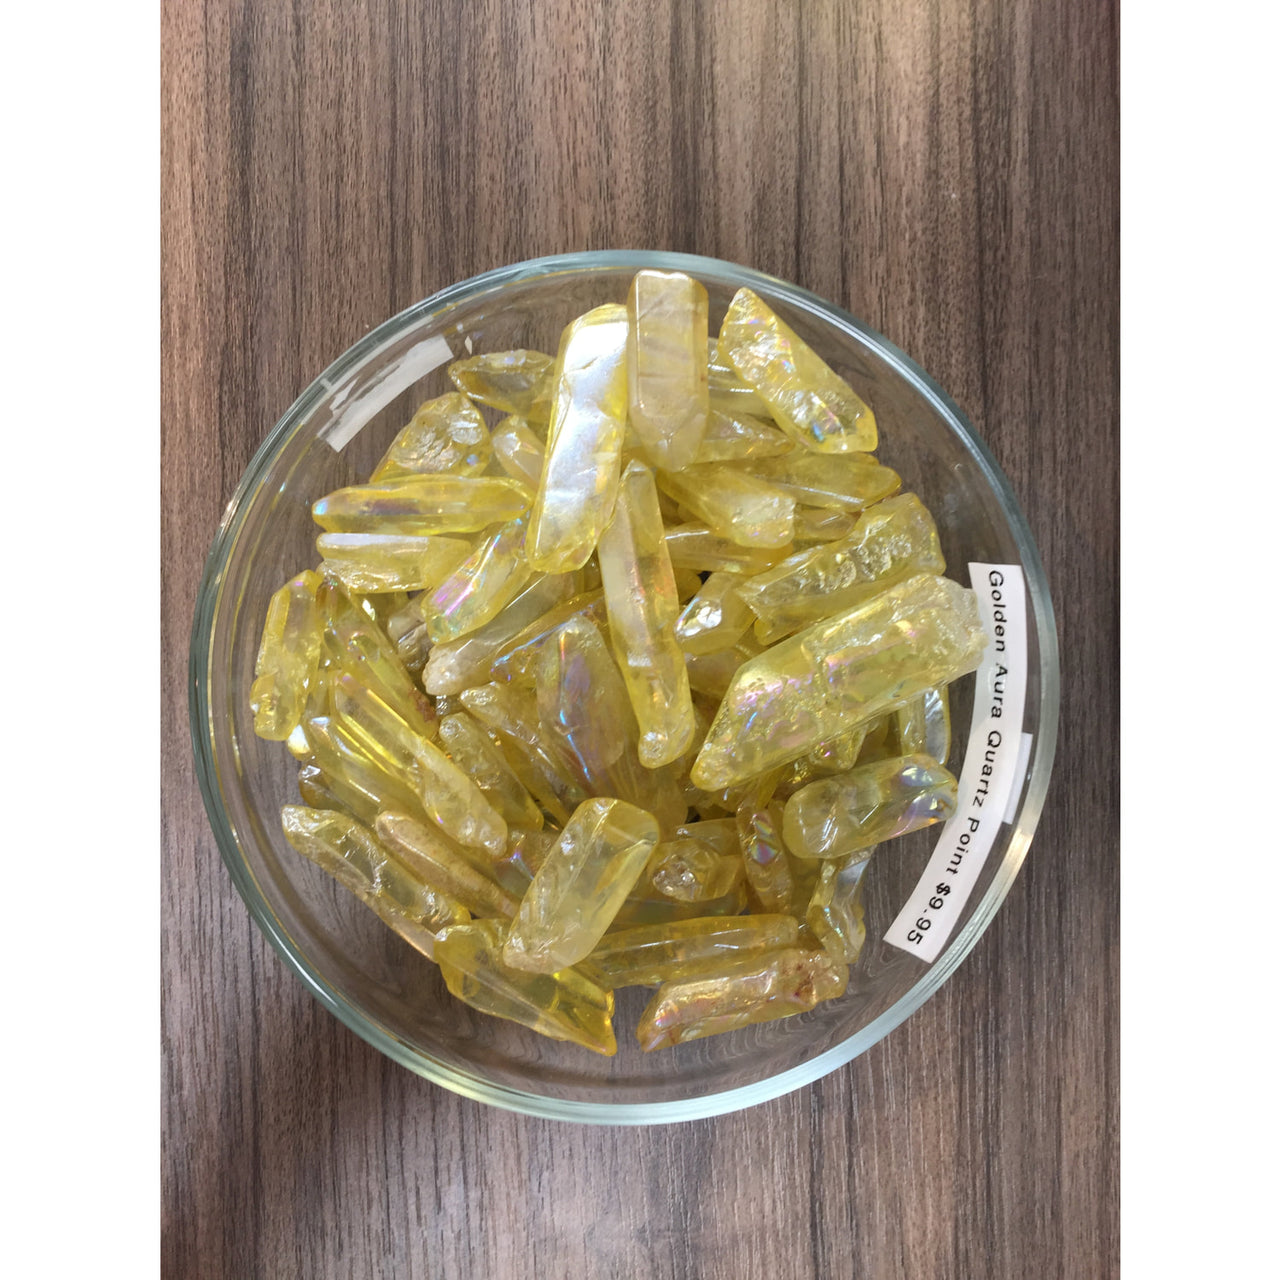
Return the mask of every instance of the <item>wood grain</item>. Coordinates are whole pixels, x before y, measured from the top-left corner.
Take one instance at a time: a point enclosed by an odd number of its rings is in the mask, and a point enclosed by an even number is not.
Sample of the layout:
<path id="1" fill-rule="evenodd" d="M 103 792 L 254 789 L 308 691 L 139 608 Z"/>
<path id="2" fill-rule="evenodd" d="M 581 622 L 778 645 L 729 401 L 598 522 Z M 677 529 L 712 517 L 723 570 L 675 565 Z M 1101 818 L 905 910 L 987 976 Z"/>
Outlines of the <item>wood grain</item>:
<path id="1" fill-rule="evenodd" d="M 783 1 L 435 0 L 167 0 L 163 7 L 163 967 L 163 1272 L 170 1277 L 910 1277 L 1102 1277 L 1118 1274 L 1117 8 L 1113 0 Z M 968 412 L 1013 481 L 1040 545 L 1059 610 L 1064 702 L 1056 777 L 1030 858 L 995 923 L 944 991 L 865 1056 L 805 1090 L 748 1112 L 671 1128 L 608 1130 L 518 1118 L 462 1100 L 390 1064 L 321 1009 L 256 933 L 219 860 L 193 777 L 186 712 L 186 651 L 198 576 L 223 507 L 264 433 L 318 370 L 373 325 L 442 286 L 511 260 L 583 248 L 636 246 L 694 251 L 758 266 L 845 305 L 921 362 Z"/>

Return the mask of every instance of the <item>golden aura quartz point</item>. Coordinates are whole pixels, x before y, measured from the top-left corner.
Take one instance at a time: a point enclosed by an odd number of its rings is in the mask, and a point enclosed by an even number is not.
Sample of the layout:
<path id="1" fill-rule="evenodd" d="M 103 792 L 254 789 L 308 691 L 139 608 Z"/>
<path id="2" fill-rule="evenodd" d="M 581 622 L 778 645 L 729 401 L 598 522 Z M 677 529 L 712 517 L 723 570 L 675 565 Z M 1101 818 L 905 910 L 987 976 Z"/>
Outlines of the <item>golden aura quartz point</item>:
<path id="1" fill-rule="evenodd" d="M 874 450 L 878 442 L 874 414 L 853 389 L 751 290 L 743 287 L 734 296 L 722 324 L 718 343 L 719 355 L 767 403 L 778 426 L 804 448 L 823 453 L 841 453 Z"/>
<path id="2" fill-rule="evenodd" d="M 733 646 L 753 623 L 755 616 L 736 589 L 742 581 L 741 576 L 715 571 L 709 575 L 680 614 L 675 629 L 676 639 L 684 653 L 710 653 Z"/>
<path id="3" fill-rule="evenodd" d="M 685 977 L 706 967 L 758 953 L 798 945 L 799 929 L 797 919 L 785 914 L 760 914 L 747 916 L 698 918 L 607 933 L 581 967 L 603 984 L 613 988 L 637 985 L 653 985 Z"/>
<path id="4" fill-rule="evenodd" d="M 435 587 L 464 562 L 473 550 L 470 541 L 455 537 L 357 533 L 323 533 L 317 540 L 317 549 L 322 557 L 321 571 L 336 577 L 349 592 L 425 591 Z"/>
<path id="5" fill-rule="evenodd" d="M 852 512 L 859 512 L 897 493 L 901 487 L 901 476 L 869 454 L 857 453 L 837 456 L 816 454 L 804 449 L 795 449 L 788 454 L 755 460 L 750 465 L 751 473 L 793 497 L 797 503 L 814 508 Z"/>
<path id="6" fill-rule="evenodd" d="M 705 286 L 683 273 L 641 270 L 634 276 L 628 296 L 627 364 L 629 396 L 629 423 L 646 461 L 655 467 L 676 471 L 692 463 L 699 449 L 708 421 L 708 300 Z"/>
<path id="7" fill-rule="evenodd" d="M 784 837 L 791 852 L 805 858 L 834 858 L 872 847 L 881 842 L 944 820 L 956 812 L 957 782 L 953 775 L 935 760 L 922 754 L 874 761 L 844 773 L 811 782 L 787 799 L 784 816 Z"/>
<path id="8" fill-rule="evenodd" d="M 297 806 L 284 806 L 281 816 L 283 831 L 292 847 L 327 872 L 411 945 L 429 957 L 434 957 L 434 945 L 438 931 L 469 919 L 469 914 L 462 905 L 423 883 L 383 845 L 369 829 L 346 814 Z"/>
<path id="9" fill-rule="evenodd" d="M 578 807 L 546 856 L 522 900 L 503 949 L 503 963 L 532 972 L 553 973 L 585 958 L 604 934 L 645 867 L 660 833 L 652 815 L 618 799 L 592 798 Z"/>
<path id="10" fill-rule="evenodd" d="M 518 908 L 518 899 L 502 888 L 441 833 L 408 814 L 387 810 L 379 815 L 374 826 L 379 840 L 424 883 L 462 905 L 477 917 L 498 917 L 510 919 Z"/>
<path id="11" fill-rule="evenodd" d="M 447 370 L 457 390 L 474 400 L 507 414 L 544 424 L 549 416 L 554 379 L 554 359 L 545 353 L 531 350 L 513 350 L 479 354 L 453 362 Z"/>
<path id="12" fill-rule="evenodd" d="M 843 858 L 824 860 L 806 911 L 805 922 L 826 951 L 837 961 L 852 965 L 858 960 L 865 942 L 866 934 L 862 896 L 865 875 L 874 849 L 852 853 Z"/>
<path id="13" fill-rule="evenodd" d="M 492 436 L 493 451 L 503 471 L 512 478 L 528 485 L 535 491 L 540 480 L 545 454 L 545 445 L 530 428 L 528 420 L 517 415 L 511 415 L 501 421 L 494 430 Z"/>
<path id="14" fill-rule="evenodd" d="M 825 952 L 811 952 L 792 947 L 734 959 L 712 968 L 708 966 L 684 978 L 667 981 L 659 987 L 640 1018 L 636 1034 L 642 1050 L 649 1051 L 807 1011 L 820 1002 L 841 996 L 848 985 L 848 966 L 837 962 Z"/>
<path id="15" fill-rule="evenodd" d="M 349 486 L 332 492 L 314 503 L 311 510 L 315 522 L 328 532 L 428 535 L 479 531 L 494 523 L 511 520 L 528 510 L 532 496 L 527 486 L 506 477 L 439 474 L 406 476 L 374 484 Z"/>
<path id="16" fill-rule="evenodd" d="M 773 568 L 739 583 L 737 592 L 758 618 L 756 636 L 766 644 L 786 633 L 862 603 L 894 583 L 919 572 L 941 574 L 945 566 L 934 521 L 916 495 L 909 493 L 886 499 L 862 513 L 848 537 L 795 554 Z"/>
<path id="17" fill-rule="evenodd" d="M 496 656 L 514 637 L 565 599 L 572 591 L 573 575 L 540 575 L 523 586 L 504 608 L 485 624 L 456 638 L 435 644 L 428 653 L 422 674 L 423 688 L 431 695 L 460 693 L 463 689 L 487 682 L 491 666 Z M 428 618 L 435 607 L 427 595 L 422 610 Z"/>
<path id="18" fill-rule="evenodd" d="M 527 521 L 524 516 L 491 529 L 461 565 L 432 591 L 429 598 L 427 624 L 430 637 L 437 644 L 473 632 L 495 618 L 527 584 L 533 573 L 525 557 Z"/>
<path id="19" fill-rule="evenodd" d="M 925 754 L 945 765 L 950 752 L 951 737 L 949 696 L 945 686 L 927 690 L 894 713 L 898 744 L 902 755 Z"/>
<path id="20" fill-rule="evenodd" d="M 270 741 L 285 741 L 298 726 L 307 706 L 308 694 L 316 679 L 321 654 L 322 616 L 316 597 L 322 581 L 319 575 L 311 571 L 304 571 L 274 593 L 269 602 L 255 666 L 255 677 L 250 690 L 250 705 L 254 715 L 254 731 L 258 736 Z"/>
<path id="21" fill-rule="evenodd" d="M 716 792 L 795 759 L 813 748 L 907 702 L 921 692 L 975 670 L 988 640 L 978 617 L 975 592 L 937 575 L 917 575 L 892 587 L 863 604 L 803 630 L 744 663 L 733 676 L 690 774 L 694 784 L 705 791 Z"/>
<path id="22" fill-rule="evenodd" d="M 793 542 L 795 500 L 778 488 L 728 464 L 712 463 L 691 467 L 679 472 L 658 472 L 658 485 L 684 508 L 706 523 L 713 533 L 745 546 L 773 548 L 786 547 Z"/>
<path id="23" fill-rule="evenodd" d="M 613 518 L 600 539 L 599 558 L 607 607 L 610 641 L 640 729 L 639 758 L 644 766 L 654 769 L 678 759 L 688 748 L 695 726 L 686 664 L 674 633 L 680 607 L 659 509 L 652 470 L 633 460 L 623 474 Z"/>
<path id="24" fill-rule="evenodd" d="M 614 1006 L 613 993 L 571 968 L 553 973 L 534 973 L 512 968 L 502 961 L 506 931 L 505 924 L 487 919 L 444 929 L 436 939 L 435 957 L 449 991 L 458 999 L 484 1013 L 512 1021 L 553 1039 L 568 1041 L 609 1057 L 616 1053 L 617 1045 L 611 1022 Z"/>
<path id="25" fill-rule="evenodd" d="M 370 476 L 372 483 L 411 475 L 446 472 L 467 476 L 479 475 L 487 468 L 492 455 L 492 447 L 489 430 L 481 414 L 464 394 L 452 392 L 421 404 L 409 423 L 399 432 Z"/>
<path id="26" fill-rule="evenodd" d="M 551 573 L 580 569 L 587 563 L 612 512 L 618 489 L 627 407 L 626 349 L 628 326 L 626 307 L 610 303 L 588 312 L 565 327 L 555 367 L 553 399 L 546 452 L 531 515 L 527 552 L 529 563 L 537 571 Z"/>
<path id="27" fill-rule="evenodd" d="M 738 461 L 776 456 L 791 452 L 796 446 L 788 437 L 772 424 L 750 414 L 728 414 L 712 410 L 708 416 L 707 427 L 693 463 L 699 465 L 717 462 Z"/>
<path id="28" fill-rule="evenodd" d="M 472 717 L 464 710 L 442 717 L 439 724 L 439 741 L 452 761 L 461 770 L 484 792 L 490 803 L 512 828 L 540 830 L 544 823 L 542 812 L 527 789 L 507 763 L 501 752 Z"/>

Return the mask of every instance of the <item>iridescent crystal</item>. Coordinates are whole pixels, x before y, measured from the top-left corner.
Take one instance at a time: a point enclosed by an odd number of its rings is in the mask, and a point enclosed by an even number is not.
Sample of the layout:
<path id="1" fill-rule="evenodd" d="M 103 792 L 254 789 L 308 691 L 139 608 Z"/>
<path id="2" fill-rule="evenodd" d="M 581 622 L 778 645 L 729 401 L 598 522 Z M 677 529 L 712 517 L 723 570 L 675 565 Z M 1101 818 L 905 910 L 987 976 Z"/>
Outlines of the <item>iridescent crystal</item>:
<path id="1" fill-rule="evenodd" d="M 587 797 L 573 770 L 554 743 L 548 741 L 541 727 L 533 693 L 507 684 L 490 683 L 463 691 L 460 697 L 463 705 L 495 740 L 508 764 L 526 788 L 558 824 L 566 822 L 571 812 Z"/>
<path id="2" fill-rule="evenodd" d="M 653 472 L 633 460 L 623 475 L 613 518 L 600 540 L 599 557 L 608 611 L 609 637 L 641 731 L 639 754 L 641 763 L 652 769 L 675 760 L 687 749 L 693 732 L 694 720 L 684 659 L 674 633 L 679 604 L 664 536 Z"/>
<path id="3" fill-rule="evenodd" d="M 620 800 L 594 798 L 579 805 L 550 851 L 522 900 L 503 949 L 503 962 L 533 972 L 554 973 L 585 958 L 603 935 L 644 868 L 658 837 L 658 826 L 650 814 Z"/>
<path id="4" fill-rule="evenodd" d="M 841 996 L 848 985 L 848 966 L 836 962 L 827 954 L 787 948 L 729 960 L 714 969 L 705 968 L 687 977 L 666 982 L 656 992 L 640 1018 L 636 1037 L 645 1052 L 810 1010 L 818 1003 Z"/>
<path id="5" fill-rule="evenodd" d="M 806 912 L 805 922 L 832 959 L 851 965 L 858 961 L 866 936 L 862 896 L 864 878 L 873 850 L 849 854 L 846 858 L 824 860 Z"/>
<path id="6" fill-rule="evenodd" d="M 349 592 L 423 591 L 435 587 L 466 560 L 472 549 L 470 541 L 450 537 L 360 533 L 356 534 L 326 533 L 317 538 L 317 549 L 323 558 L 321 570 L 339 579 Z"/>
<path id="7" fill-rule="evenodd" d="M 785 434 L 763 419 L 744 413 L 721 413 L 713 409 L 708 416 L 707 427 L 693 463 L 698 464 L 770 457 L 790 452 L 796 447 Z"/>
<path id="8" fill-rule="evenodd" d="M 784 834 L 789 849 L 799 857 L 832 858 L 867 849 L 881 842 L 944 820 L 956 812 L 957 782 L 953 775 L 929 756 L 915 755 L 886 759 L 859 766 L 849 772 L 813 782 L 792 795 L 785 805 Z"/>
<path id="9" fill-rule="evenodd" d="M 750 289 L 742 288 L 734 295 L 721 328 L 718 345 L 720 357 L 767 403 L 777 424 L 799 444 L 824 454 L 874 450 L 878 439 L 873 412 L 840 377 Z"/>
<path id="10" fill-rule="evenodd" d="M 425 884 L 461 904 L 478 917 L 499 917 L 510 920 L 519 906 L 518 899 L 494 882 L 491 875 L 486 875 L 440 832 L 409 815 L 385 809 L 376 820 L 375 833 L 383 845 L 388 849 Z"/>
<path id="11" fill-rule="evenodd" d="M 734 677 L 692 770 L 693 783 L 711 792 L 795 759 L 825 741 L 902 705 L 927 688 L 948 682 L 975 669 L 988 640 L 979 620 L 975 593 L 947 579 L 922 574 L 892 587 L 862 605 L 812 626 L 743 664 Z"/>
<path id="12" fill-rule="evenodd" d="M 461 770 L 484 792 L 488 800 L 511 828 L 541 829 L 544 822 L 541 810 L 500 752 L 468 712 L 462 711 L 442 717 L 439 726 L 439 740 L 452 761 Z"/>
<path id="13" fill-rule="evenodd" d="M 359 822 L 344 814 L 296 806 L 284 806 L 281 815 L 283 831 L 292 848 L 322 868 L 375 913 L 400 936 L 428 957 L 433 956 L 437 934 L 448 926 L 464 922 L 470 917 L 464 907 L 421 882 Z"/>
<path id="14" fill-rule="evenodd" d="M 446 474 L 411 476 L 376 484 L 352 486 L 332 492 L 312 505 L 313 520 L 328 532 L 428 535 L 478 531 L 492 524 L 513 519 L 527 510 L 533 497 L 527 487 L 511 479 L 484 476 L 474 477 Z"/>
<path id="15" fill-rule="evenodd" d="M 684 653 L 710 653 L 734 645 L 752 624 L 755 615 L 735 589 L 742 580 L 740 575 L 718 572 L 709 575 L 677 619 L 675 630 L 676 639 Z"/>
<path id="16" fill-rule="evenodd" d="M 456 361 L 449 366 L 448 373 L 455 386 L 472 399 L 502 412 L 545 423 L 550 413 L 554 359 L 545 353 L 526 349 L 477 355 Z"/>
<path id="17" fill-rule="evenodd" d="M 894 713 L 897 749 L 901 755 L 926 754 L 944 765 L 950 752 L 951 731 L 950 726 L 949 698 L 945 687 L 928 689 Z"/>
<path id="18" fill-rule="evenodd" d="M 488 466 L 492 453 L 489 431 L 483 417 L 466 396 L 453 392 L 422 404 L 411 420 L 397 435 L 370 477 L 370 481 L 375 483 L 410 475 L 449 472 L 467 476 L 479 475 Z"/>
<path id="19" fill-rule="evenodd" d="M 674 569 L 685 568 L 700 571 L 718 571 L 750 575 L 761 573 L 782 561 L 795 549 L 790 546 L 771 548 L 757 546 L 747 547 L 714 534 L 705 524 L 688 523 L 665 529 L 665 539 L 668 555 Z"/>
<path id="20" fill-rule="evenodd" d="M 615 1055 L 617 1047 L 611 1021 L 614 1005 L 613 994 L 571 968 L 555 973 L 531 973 L 510 968 L 502 960 L 506 926 L 494 921 L 478 921 L 445 929 L 436 940 L 436 959 L 451 995 L 482 1012 L 521 1024 L 549 1038 L 571 1042 L 607 1056 Z"/>
<path id="21" fill-rule="evenodd" d="M 688 467 L 680 472 L 658 472 L 658 484 L 699 520 L 705 521 L 713 533 L 744 546 L 774 548 L 785 547 L 793 541 L 795 500 L 774 486 L 730 465 L 713 463 Z"/>
<path id="22" fill-rule="evenodd" d="M 555 390 L 542 475 L 532 509 L 527 553 L 530 564 L 541 573 L 563 572 L 581 568 L 590 557 L 611 514 L 617 494 L 627 405 L 626 348 L 628 324 L 625 306 L 611 304 L 593 309 L 565 328 L 555 369 Z"/>
<path id="23" fill-rule="evenodd" d="M 739 594 L 759 618 L 755 634 L 766 645 L 795 629 L 859 605 L 892 584 L 918 573 L 940 573 L 946 568 L 934 522 L 916 495 L 908 493 L 884 500 L 862 513 L 849 537 L 793 555 L 775 567 L 740 583 Z"/>
<path id="24" fill-rule="evenodd" d="M 317 592 L 321 584 L 319 575 L 306 570 L 273 594 L 268 605 L 249 698 L 254 717 L 254 731 L 259 737 L 273 741 L 284 741 L 297 728 L 306 707 L 309 690 L 315 679 L 320 659 L 322 617 L 317 601 Z"/>
<path id="25" fill-rule="evenodd" d="M 606 934 L 582 966 L 608 987 L 653 985 L 690 975 L 708 967 L 779 948 L 796 947 L 799 935 L 798 922 L 792 916 L 762 914 L 738 918 L 702 917 L 660 925 L 638 927 Z"/>
<path id="26" fill-rule="evenodd" d="M 812 507 L 858 512 L 899 492 L 901 476 L 869 455 L 853 454 L 837 457 L 818 455 L 801 448 L 782 456 L 758 459 L 750 464 L 751 473 L 793 497 L 797 503 Z"/>
<path id="27" fill-rule="evenodd" d="M 436 644 L 473 632 L 494 618 L 525 586 L 533 572 L 525 557 L 526 518 L 517 518 L 490 531 L 477 545 L 465 561 L 430 593 L 426 607 L 428 631 Z"/>
<path id="28" fill-rule="evenodd" d="M 708 336 L 708 299 L 705 287 L 684 273 L 641 270 L 632 280 L 627 307 L 630 324 L 627 347 L 630 428 L 634 431 L 645 460 L 655 467 L 677 470 L 693 462 L 706 428 L 708 412 L 707 352 Z"/>
<path id="29" fill-rule="evenodd" d="M 495 428 L 492 437 L 493 450 L 499 464 L 508 476 L 535 489 L 539 483 L 545 457 L 545 446 L 530 428 L 526 419 L 514 415 L 506 418 Z"/>
<path id="30" fill-rule="evenodd" d="M 572 575 L 541 575 L 525 586 L 488 622 L 458 638 L 437 643 L 429 653 L 422 675 L 423 688 L 430 694 L 452 694 L 488 681 L 493 660 L 523 630 L 565 599 L 573 587 Z M 435 607 L 432 596 L 424 597 L 426 613 Z"/>

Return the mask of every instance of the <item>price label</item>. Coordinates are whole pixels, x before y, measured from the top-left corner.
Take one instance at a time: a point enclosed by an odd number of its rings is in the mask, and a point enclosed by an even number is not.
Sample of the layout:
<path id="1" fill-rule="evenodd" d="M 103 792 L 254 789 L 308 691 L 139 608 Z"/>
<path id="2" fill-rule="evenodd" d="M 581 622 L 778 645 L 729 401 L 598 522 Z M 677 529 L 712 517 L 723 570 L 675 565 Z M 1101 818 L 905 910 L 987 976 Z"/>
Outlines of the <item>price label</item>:
<path id="1" fill-rule="evenodd" d="M 989 642 L 976 675 L 973 718 L 958 788 L 957 812 L 946 822 L 920 881 L 885 936 L 886 941 L 928 962 L 935 960 L 954 930 L 1002 825 L 1012 820 L 1030 752 L 1031 736 L 1022 732 L 1027 672 L 1025 583 L 1020 565 L 970 562 L 970 577 Z"/>

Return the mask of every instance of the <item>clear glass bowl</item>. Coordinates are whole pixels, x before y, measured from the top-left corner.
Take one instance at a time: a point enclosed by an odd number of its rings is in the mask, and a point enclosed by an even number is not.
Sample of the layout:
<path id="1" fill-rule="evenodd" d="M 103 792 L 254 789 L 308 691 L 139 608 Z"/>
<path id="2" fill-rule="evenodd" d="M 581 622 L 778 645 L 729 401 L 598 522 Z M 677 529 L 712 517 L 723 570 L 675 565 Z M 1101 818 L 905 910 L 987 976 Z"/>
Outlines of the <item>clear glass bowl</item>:
<path id="1" fill-rule="evenodd" d="M 537 1115 L 601 1123 L 664 1123 L 726 1112 L 771 1099 L 830 1072 L 874 1044 L 935 992 L 974 944 L 1007 893 L 1028 848 L 1045 796 L 1056 743 L 1059 659 L 1049 594 L 1036 548 L 1009 484 L 964 417 L 941 389 L 902 353 L 850 315 L 802 289 L 731 263 L 684 255 L 619 250 L 529 261 L 477 276 L 412 307 L 365 336 L 309 385 L 262 444 L 232 499 L 212 545 L 196 605 L 190 660 L 190 712 L 198 774 L 210 821 L 236 888 L 270 941 L 321 1002 L 357 1034 L 407 1068 L 457 1093 L 505 1108 Z M 650 993 L 634 988 L 617 992 L 618 1055 L 610 1060 L 473 1011 L 448 995 L 437 970 L 284 841 L 278 817 L 282 804 L 297 802 L 296 764 L 283 746 L 256 738 L 247 696 L 269 595 L 292 575 L 317 563 L 310 503 L 336 487 L 362 481 L 418 403 L 451 388 L 445 365 L 466 354 L 525 347 L 554 353 L 563 324 L 594 305 L 624 301 L 631 276 L 642 267 L 687 271 L 702 281 L 709 292 L 713 334 L 737 288 L 753 288 L 867 399 L 882 433 L 878 454 L 933 511 L 952 575 L 967 585 L 970 561 L 1021 564 L 1028 589 L 1028 672 L 1023 729 L 1033 737 L 1029 763 L 1014 785 L 1018 796 L 946 947 L 931 965 L 882 940 L 915 886 L 939 836 L 936 826 L 881 847 L 866 876 L 867 942 L 844 997 L 803 1014 L 647 1055 L 636 1046 L 633 1026 Z M 952 770 L 958 773 L 968 740 L 973 676 L 953 687 Z"/>

